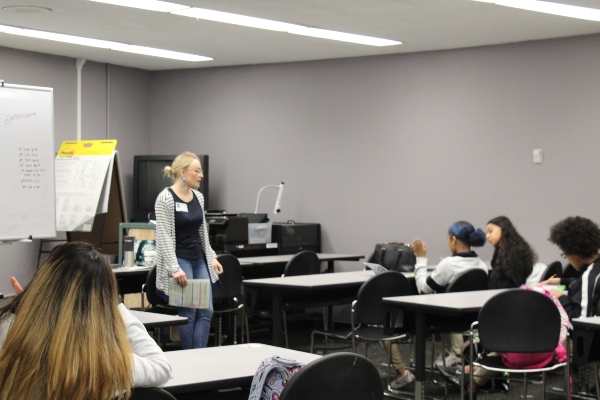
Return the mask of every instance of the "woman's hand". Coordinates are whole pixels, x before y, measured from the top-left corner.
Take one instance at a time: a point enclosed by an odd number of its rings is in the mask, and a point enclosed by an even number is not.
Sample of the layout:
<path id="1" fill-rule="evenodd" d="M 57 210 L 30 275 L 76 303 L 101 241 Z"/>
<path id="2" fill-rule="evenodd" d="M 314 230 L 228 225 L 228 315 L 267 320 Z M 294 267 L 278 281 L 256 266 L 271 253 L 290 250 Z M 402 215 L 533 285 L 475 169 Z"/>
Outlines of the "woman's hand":
<path id="1" fill-rule="evenodd" d="M 412 245 L 414 253 L 416 257 L 425 257 L 427 252 L 427 248 L 426 243 L 419 238 L 417 238 L 413 241 L 413 245 Z"/>
<path id="2" fill-rule="evenodd" d="M 187 277 L 185 273 L 181 270 L 177 271 L 178 272 L 173 273 L 173 277 L 178 285 L 184 288 L 187 286 Z"/>
<path id="3" fill-rule="evenodd" d="M 218 275 L 223 273 L 223 268 L 222 266 L 216 258 L 214 259 L 213 260 L 213 266 Z"/>
<path id="4" fill-rule="evenodd" d="M 553 277 L 545 281 L 540 282 L 541 285 L 560 285 L 562 279 Z"/>
<path id="5" fill-rule="evenodd" d="M 10 282 L 13 288 L 16 295 L 17 295 L 21 294 L 24 290 L 23 289 L 15 277 L 10 277 Z"/>

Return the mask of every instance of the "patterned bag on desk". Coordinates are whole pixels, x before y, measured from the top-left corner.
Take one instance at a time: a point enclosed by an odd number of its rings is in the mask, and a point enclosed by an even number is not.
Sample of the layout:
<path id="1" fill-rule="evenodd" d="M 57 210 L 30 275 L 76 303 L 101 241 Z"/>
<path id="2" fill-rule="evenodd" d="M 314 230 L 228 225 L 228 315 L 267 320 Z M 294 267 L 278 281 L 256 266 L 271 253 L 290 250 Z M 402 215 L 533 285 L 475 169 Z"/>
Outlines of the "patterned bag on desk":
<path id="1" fill-rule="evenodd" d="M 253 378 L 250 390 L 249 400 L 278 400 L 287 383 L 295 373 L 297 373 L 305 364 L 301 362 L 287 359 L 274 355 L 274 356 L 263 359 L 260 364 Z"/>

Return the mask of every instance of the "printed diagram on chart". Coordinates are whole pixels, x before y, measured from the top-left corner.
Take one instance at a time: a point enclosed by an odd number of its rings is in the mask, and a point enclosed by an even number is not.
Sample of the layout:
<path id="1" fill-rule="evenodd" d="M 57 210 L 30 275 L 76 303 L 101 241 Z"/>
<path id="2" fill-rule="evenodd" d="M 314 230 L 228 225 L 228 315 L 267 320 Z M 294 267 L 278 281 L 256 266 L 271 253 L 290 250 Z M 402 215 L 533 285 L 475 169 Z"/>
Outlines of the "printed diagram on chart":
<path id="1" fill-rule="evenodd" d="M 106 167 L 103 165 L 93 160 L 83 160 L 78 166 L 76 172 L 74 186 L 81 189 L 93 189 L 103 184 L 106 172 Z"/>
<path id="2" fill-rule="evenodd" d="M 67 231 L 80 230 L 87 231 L 91 230 L 101 192 L 105 182 L 109 163 L 112 159 L 112 155 L 77 157 L 57 157 L 55 164 L 56 192 L 57 230 Z"/>

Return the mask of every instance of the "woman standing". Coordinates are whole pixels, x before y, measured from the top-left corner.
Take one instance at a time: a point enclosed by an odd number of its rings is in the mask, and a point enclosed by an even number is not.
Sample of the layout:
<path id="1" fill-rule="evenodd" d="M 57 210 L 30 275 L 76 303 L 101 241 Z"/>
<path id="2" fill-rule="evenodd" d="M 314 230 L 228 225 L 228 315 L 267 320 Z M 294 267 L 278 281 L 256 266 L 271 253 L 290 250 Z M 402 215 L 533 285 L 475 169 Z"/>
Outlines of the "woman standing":
<path id="1" fill-rule="evenodd" d="M 488 240 L 495 248 L 491 262 L 492 270 L 490 274 L 490 289 L 513 288 L 517 288 L 526 283 L 526 279 L 531 273 L 536 260 L 536 255 L 529 245 L 525 240 L 517 231 L 510 220 L 506 217 L 500 216 L 489 221 L 486 227 L 486 236 Z"/>
<path id="2" fill-rule="evenodd" d="M 179 286 L 185 287 L 188 279 L 210 279 L 213 289 L 221 285 L 218 276 L 223 271 L 209 242 L 208 231 L 204 216 L 204 197 L 198 190 L 203 174 L 199 158 L 194 153 L 184 152 L 175 158 L 171 166 L 166 166 L 163 172 L 173 180 L 173 185 L 163 190 L 158 196 L 155 204 L 156 224 L 157 275 L 156 282 L 157 294 L 167 301 L 169 294 L 169 279 L 173 277 Z M 183 349 L 202 348 L 207 346 L 213 309 L 211 293 L 209 309 L 179 308 L 179 315 L 188 318 L 189 323 L 178 328 Z"/>

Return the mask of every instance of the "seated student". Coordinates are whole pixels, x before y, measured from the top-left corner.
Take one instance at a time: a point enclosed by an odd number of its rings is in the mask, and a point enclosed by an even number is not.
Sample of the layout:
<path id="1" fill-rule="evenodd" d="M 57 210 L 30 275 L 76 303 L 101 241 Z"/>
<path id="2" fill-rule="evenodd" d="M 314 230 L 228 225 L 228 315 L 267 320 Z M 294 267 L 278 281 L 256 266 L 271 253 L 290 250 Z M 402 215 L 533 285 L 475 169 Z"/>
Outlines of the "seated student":
<path id="1" fill-rule="evenodd" d="M 481 269 L 487 273 L 487 266 L 470 247 L 482 247 L 486 241 L 486 234 L 480 229 L 475 229 L 472 224 L 466 221 L 458 221 L 451 226 L 447 233 L 447 245 L 452 255 L 441 260 L 429 277 L 427 273 L 427 246 L 419 237 L 413 241 L 413 250 L 416 256 L 415 277 L 417 289 L 422 294 L 444 292 L 447 286 L 455 281 L 458 275 L 465 271 L 472 269 Z M 461 334 L 447 334 L 442 336 L 446 355 L 444 360 L 444 354 L 440 355 L 435 363 L 439 367 L 444 365 L 449 366 L 459 363 L 463 345 L 463 338 Z"/>
<path id="2" fill-rule="evenodd" d="M 489 285 L 489 289 L 517 288 L 526 283 L 526 279 L 531 273 L 537 257 L 529 245 L 517 231 L 510 220 L 506 217 L 500 216 L 489 221 L 486 227 L 486 236 L 488 241 L 495 247 L 491 263 L 492 269 L 490 274 Z"/>
<path id="3" fill-rule="evenodd" d="M 518 288 L 525 284 L 528 276 L 530 275 L 537 258 L 536 254 L 525 240 L 518 232 L 510 220 L 504 216 L 500 216 L 490 220 L 486 226 L 486 236 L 488 241 L 495 247 L 491 263 L 492 269 L 489 275 L 489 289 Z M 484 385 L 490 382 L 490 377 L 495 376 L 496 372 L 478 368 L 474 368 L 474 375 L 475 389 Z M 489 356 L 498 355 L 490 352 Z M 464 373 L 468 373 L 467 367 Z"/>
<path id="4" fill-rule="evenodd" d="M 104 256 L 87 243 L 71 242 L 58 247 L 37 270 L 31 281 L 24 290 L 11 278 L 17 296 L 0 307 L 0 399 L 55 399 L 96 400 L 129 399 L 133 387 L 150 387 L 164 385 L 171 377 L 171 367 L 162 351 L 147 333 L 144 327 L 123 305 L 119 305 L 116 279 Z"/>
<path id="5" fill-rule="evenodd" d="M 561 292 L 553 291 L 565 309 L 571 319 L 596 315 L 599 310 L 595 310 L 600 298 L 600 286 L 598 282 L 600 275 L 600 229 L 597 224 L 589 219 L 577 216 L 578 217 L 569 217 L 557 223 L 551 227 L 549 241 L 557 245 L 571 265 L 578 271 L 582 273 L 580 277 L 574 279 L 570 282 L 565 282 L 557 278 L 551 279 L 543 283 L 558 284 L 568 284 L 568 294 L 564 296 Z"/>

